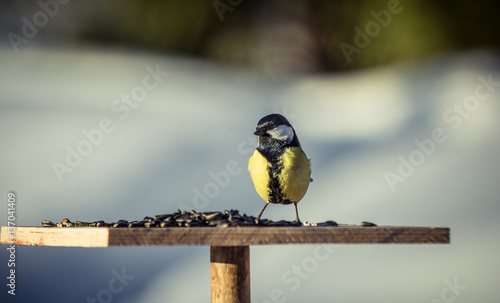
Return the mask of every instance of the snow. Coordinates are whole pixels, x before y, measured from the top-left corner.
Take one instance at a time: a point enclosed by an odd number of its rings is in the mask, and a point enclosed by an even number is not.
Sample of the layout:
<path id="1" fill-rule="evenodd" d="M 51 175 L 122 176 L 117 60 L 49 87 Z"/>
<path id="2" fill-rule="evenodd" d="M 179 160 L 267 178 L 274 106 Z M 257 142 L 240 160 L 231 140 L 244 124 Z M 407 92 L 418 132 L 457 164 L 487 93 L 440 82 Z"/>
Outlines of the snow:
<path id="1" fill-rule="evenodd" d="M 205 210 L 236 209 L 255 216 L 264 204 L 253 188 L 246 166 L 256 140 L 252 135 L 258 119 L 272 112 L 279 112 L 289 118 L 312 164 L 314 181 L 299 206 L 301 218 L 310 222 L 332 219 L 342 223 L 374 222 L 380 225 L 443 226 L 451 228 L 451 245 L 337 245 L 324 261 L 316 258 L 318 246 L 271 246 L 251 248 L 252 301 L 321 302 L 428 302 L 439 299 L 448 282 L 467 286 L 458 293 L 447 291 L 458 301 L 497 302 L 500 292 L 495 282 L 499 279 L 500 265 L 495 261 L 500 251 L 498 236 L 500 155 L 498 85 L 487 91 L 481 78 L 500 82 L 498 55 L 485 52 L 476 52 L 346 74 L 285 77 L 270 77 L 187 58 L 99 49 L 27 49 L 17 54 L 7 47 L 0 47 L 2 66 L 0 70 L 0 188 L 2 193 L 17 192 L 17 225 L 39 225 L 42 219 L 58 221 L 66 217 L 81 221 L 133 219 L 175 211 L 178 207 Z M 178 247 L 87 249 L 18 247 L 18 298 L 82 302 L 107 288 L 112 269 L 119 271 L 123 267 L 136 278 L 119 293 L 113 295 L 113 302 L 142 302 L 167 298 L 169 302 L 210 301 L 208 248 Z M 169 74 L 139 102 L 125 103 L 123 95 L 138 93 L 150 66 Z M 214 181 L 209 174 L 227 170 L 228 163 L 241 169 L 211 197 L 203 191 L 206 185 Z M 58 178 L 52 163 L 67 165 L 68 149 L 78 150 L 85 152 L 80 162 Z M 294 207 L 271 205 L 265 215 L 271 219 L 294 219 Z M 400 172 L 401 158 L 419 163 L 405 177 Z M 434 149 L 427 154 L 414 141 L 434 142 Z M 402 180 L 391 187 L 386 178 L 387 172 L 399 175 Z M 441 129 L 447 140 L 438 143 L 432 138 L 435 129 Z M 196 203 L 195 191 L 204 193 L 209 203 Z M 113 103 L 128 107 L 128 115 L 113 110 Z M 304 275 L 293 274 L 294 265 L 302 268 Z M 84 131 L 95 134 L 93 144 Z M 0 260 L 6 260 L 8 254 L 2 249 Z M 8 218 L 0 216 L 0 224 L 5 225 Z M 470 96 L 480 100 L 474 104 Z M 455 112 L 460 104 L 463 112 Z"/>

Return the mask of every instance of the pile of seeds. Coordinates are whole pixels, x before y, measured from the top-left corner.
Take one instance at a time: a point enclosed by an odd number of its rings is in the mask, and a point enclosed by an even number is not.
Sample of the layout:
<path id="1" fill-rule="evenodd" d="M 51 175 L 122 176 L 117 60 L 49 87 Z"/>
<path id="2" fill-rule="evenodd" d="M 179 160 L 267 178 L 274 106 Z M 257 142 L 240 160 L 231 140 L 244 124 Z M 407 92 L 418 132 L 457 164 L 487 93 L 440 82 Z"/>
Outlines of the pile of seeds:
<path id="1" fill-rule="evenodd" d="M 143 220 L 137 221 L 118 220 L 117 222 L 107 223 L 103 221 L 85 222 L 78 221 L 72 222 L 66 218 L 57 223 L 47 220 L 42 221 L 42 227 L 105 227 L 122 228 L 145 227 L 149 228 L 156 227 L 220 227 L 245 226 L 337 226 L 338 224 L 334 221 L 328 221 L 320 223 L 312 223 L 281 220 L 279 221 L 273 221 L 266 219 L 258 219 L 253 216 L 241 215 L 238 210 L 226 210 L 222 212 L 197 212 L 193 210 L 188 212 L 179 210 L 170 214 L 157 215 L 153 217 L 146 216 Z"/>

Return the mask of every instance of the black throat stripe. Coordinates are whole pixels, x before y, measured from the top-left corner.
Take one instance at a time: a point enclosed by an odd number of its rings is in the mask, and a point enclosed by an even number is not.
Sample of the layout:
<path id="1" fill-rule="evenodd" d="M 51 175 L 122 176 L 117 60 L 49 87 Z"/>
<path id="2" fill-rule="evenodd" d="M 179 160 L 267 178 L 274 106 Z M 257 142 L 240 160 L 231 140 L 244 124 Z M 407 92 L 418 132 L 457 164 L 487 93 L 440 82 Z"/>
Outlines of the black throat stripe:
<path id="1" fill-rule="evenodd" d="M 283 164 L 280 159 L 284 152 L 287 147 L 283 146 L 268 146 L 268 148 L 258 148 L 258 150 L 266 159 L 271 165 L 268 169 L 269 179 L 268 185 L 269 195 L 269 202 L 273 203 L 282 204 L 288 204 L 292 203 L 289 199 L 284 199 L 284 195 L 282 191 L 278 177 L 283 169 Z"/>

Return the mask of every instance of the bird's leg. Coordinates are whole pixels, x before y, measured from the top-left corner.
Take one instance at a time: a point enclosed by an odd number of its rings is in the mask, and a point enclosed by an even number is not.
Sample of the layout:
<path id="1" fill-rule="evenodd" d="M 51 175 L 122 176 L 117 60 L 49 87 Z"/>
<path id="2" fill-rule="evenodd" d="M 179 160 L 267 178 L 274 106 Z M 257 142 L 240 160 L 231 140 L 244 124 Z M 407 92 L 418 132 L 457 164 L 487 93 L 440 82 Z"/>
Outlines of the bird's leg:
<path id="1" fill-rule="evenodd" d="M 296 212 L 296 220 L 297 222 L 301 222 L 299 218 L 298 211 L 297 202 L 294 202 L 294 204 Z"/>
<path id="2" fill-rule="evenodd" d="M 266 202 L 265 206 L 264 207 L 259 214 L 257 218 L 257 220 L 260 220 L 260 218 L 266 208 L 269 204 L 269 202 Z"/>

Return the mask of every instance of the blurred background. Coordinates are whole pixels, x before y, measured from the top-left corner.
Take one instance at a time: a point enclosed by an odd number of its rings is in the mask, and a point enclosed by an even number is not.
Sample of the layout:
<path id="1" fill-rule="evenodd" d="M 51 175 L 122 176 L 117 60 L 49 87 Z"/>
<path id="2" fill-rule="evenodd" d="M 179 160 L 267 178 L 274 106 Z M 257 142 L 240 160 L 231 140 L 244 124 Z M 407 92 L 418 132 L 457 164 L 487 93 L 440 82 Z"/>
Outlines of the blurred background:
<path id="1" fill-rule="evenodd" d="M 314 182 L 299 206 L 302 219 L 313 223 L 328 220 L 356 224 L 366 220 L 382 225 L 435 226 L 451 227 L 451 245 L 252 246 L 251 251 L 252 302 L 497 302 L 500 298 L 499 232 L 500 126 L 499 2 L 495 1 L 237 1 L 76 1 L 60 0 L 20 1 L 7 0 L 0 2 L 0 191 L 4 196 L 0 225 L 7 225 L 7 193 L 16 192 L 16 225 L 39 226 L 41 220 L 104 221 L 135 220 L 181 209 L 203 211 L 234 209 L 256 216 L 264 204 L 255 192 L 245 165 L 257 142 L 252 134 L 259 118 L 274 111 L 284 114 L 292 123 L 312 164 Z M 0 291 L 1 302 L 144 302 L 148 300 L 200 302 L 210 301 L 209 247 L 174 247 L 72 248 L 19 246 L 16 251 L 16 297 L 9 295 L 5 282 Z M 273 220 L 294 220 L 294 207 L 270 206 L 264 215 Z M 7 244 L 0 247 L 0 274 L 9 276 Z M 118 272 L 130 276 L 119 291 L 111 292 L 109 284 Z M 217 183 L 213 175 L 229 175 L 227 184 Z M 229 164 L 240 168 L 236 174 L 227 174 Z M 299 266 L 307 275 L 295 273 Z M 319 251 L 328 258 L 317 259 Z"/>

